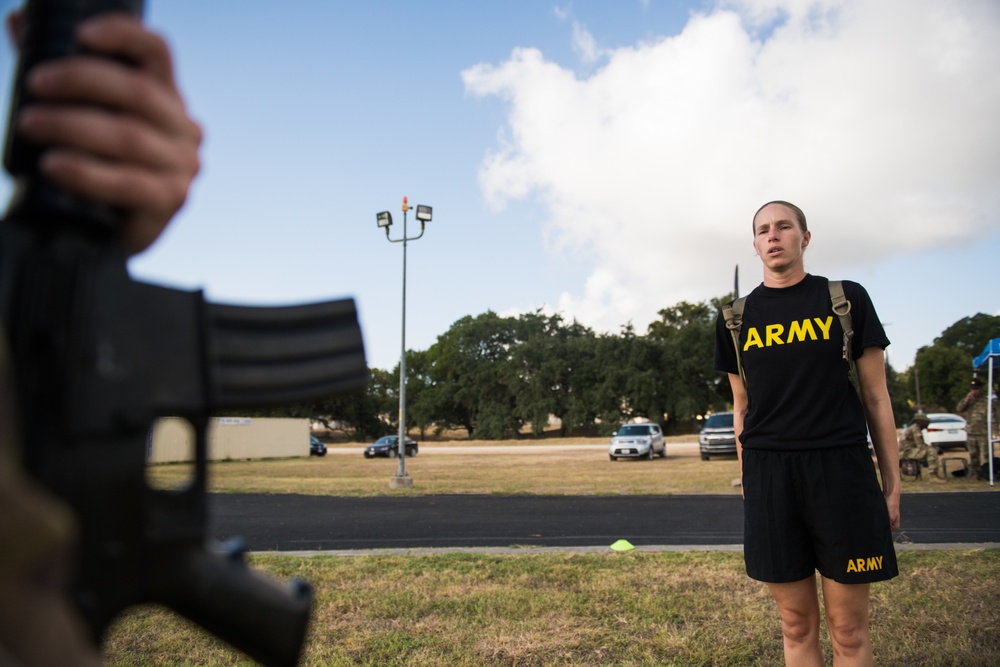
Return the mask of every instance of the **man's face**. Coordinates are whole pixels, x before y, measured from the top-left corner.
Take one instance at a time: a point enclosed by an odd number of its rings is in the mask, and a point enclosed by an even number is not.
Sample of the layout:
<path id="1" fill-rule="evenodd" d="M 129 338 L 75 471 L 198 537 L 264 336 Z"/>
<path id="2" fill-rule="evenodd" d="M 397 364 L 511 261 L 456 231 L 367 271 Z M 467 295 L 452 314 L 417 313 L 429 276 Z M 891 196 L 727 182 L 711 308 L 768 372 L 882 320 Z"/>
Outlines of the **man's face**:
<path id="1" fill-rule="evenodd" d="M 754 247 L 766 268 L 779 271 L 803 261 L 803 254 L 811 237 L 810 232 L 803 232 L 794 212 L 786 206 L 779 204 L 771 204 L 760 211 L 754 221 Z"/>

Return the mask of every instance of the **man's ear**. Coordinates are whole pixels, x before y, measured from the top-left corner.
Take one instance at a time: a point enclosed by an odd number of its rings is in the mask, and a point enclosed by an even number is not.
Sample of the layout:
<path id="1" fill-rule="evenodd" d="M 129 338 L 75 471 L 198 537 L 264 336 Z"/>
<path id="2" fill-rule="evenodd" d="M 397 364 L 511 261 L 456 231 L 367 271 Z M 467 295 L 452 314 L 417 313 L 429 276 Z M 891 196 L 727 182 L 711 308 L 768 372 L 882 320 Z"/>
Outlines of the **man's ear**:
<path id="1" fill-rule="evenodd" d="M 811 239 L 811 232 L 807 231 L 803 236 L 803 241 L 802 246 L 803 248 L 807 247 Z"/>

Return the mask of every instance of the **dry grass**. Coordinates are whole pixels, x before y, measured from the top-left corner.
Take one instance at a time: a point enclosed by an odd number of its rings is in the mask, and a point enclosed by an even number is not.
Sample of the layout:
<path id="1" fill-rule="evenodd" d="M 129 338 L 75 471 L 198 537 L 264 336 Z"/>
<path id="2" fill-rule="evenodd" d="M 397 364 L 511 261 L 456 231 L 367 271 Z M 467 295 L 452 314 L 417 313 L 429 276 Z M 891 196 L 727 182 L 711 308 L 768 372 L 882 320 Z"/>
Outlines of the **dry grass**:
<path id="1" fill-rule="evenodd" d="M 253 556 L 253 564 L 282 578 L 303 577 L 316 587 L 316 604 L 302 664 L 312 666 L 531 667 L 609 665 L 693 665 L 716 666 L 773 665 L 782 663 L 780 626 L 766 588 L 746 578 L 740 553 L 539 553 L 526 549 L 523 553 L 332 557 Z M 388 479 L 396 472 L 397 460 L 364 460 L 357 445 L 334 445 L 326 458 L 213 463 L 210 482 L 214 491 L 350 495 L 469 494 L 626 494 L 739 493 L 731 482 L 739 475 L 735 458 L 700 461 L 696 446 L 669 444 L 667 460 L 609 462 L 605 448 L 560 449 L 535 445 L 604 444 L 604 439 L 570 441 L 421 444 L 421 454 L 405 463 L 414 480 L 413 489 L 389 490 Z M 878 665 L 993 665 L 1000 650 L 1000 550 L 900 552 L 901 577 L 872 587 L 872 627 Z M 246 665 L 253 664 L 203 631 L 163 610 L 140 606 L 122 618 L 110 633 L 105 648 L 109 665 Z M 903 482 L 904 492 L 983 490 L 983 484 L 965 480 L 935 481 Z M 161 482 L 177 482 L 183 466 L 153 466 L 149 476 Z"/>
<path id="2" fill-rule="evenodd" d="M 765 587 L 746 578 L 740 553 L 607 553 L 593 554 L 452 554 L 425 556 L 294 557 L 256 556 L 253 564 L 283 578 L 301 575 L 316 586 L 316 608 L 302 664 L 312 666 L 370 666 L 476 667 L 626 665 L 774 665 L 782 662 L 780 630 L 777 615 Z M 873 586 L 872 625 L 877 665 L 992 665 L 1000 651 L 1000 640 L 995 630 L 1000 619 L 1000 550 L 900 553 L 901 577 Z M 120 620 L 110 635 L 105 648 L 109 665 L 243 665 L 252 663 L 205 633 L 164 611 L 141 607 Z M 824 636 L 828 662 L 831 650 Z"/>
<path id="3" fill-rule="evenodd" d="M 402 495 L 427 494 L 550 494 L 565 495 L 735 493 L 732 480 L 739 475 L 735 456 L 701 462 L 693 445 L 668 445 L 667 459 L 609 461 L 605 439 L 574 439 L 565 441 L 502 442 L 462 441 L 422 445 L 419 455 L 406 459 L 406 472 L 414 479 L 414 487 L 390 492 Z M 389 494 L 388 479 L 397 473 L 398 460 L 381 458 L 365 459 L 359 447 L 337 445 L 323 458 L 220 462 L 211 465 L 210 478 L 211 491 L 222 492 L 301 493 L 315 495 L 368 496 Z M 160 485 L 177 484 L 177 477 L 187 474 L 185 466 L 160 465 L 150 468 L 149 475 Z M 565 449 L 561 447 L 587 445 L 587 449 Z"/>
<path id="4" fill-rule="evenodd" d="M 575 438 L 563 440 L 519 441 L 458 441 L 422 444 L 419 456 L 406 459 L 406 471 L 414 480 L 413 488 L 389 490 L 388 479 L 397 473 L 398 461 L 382 458 L 364 460 L 359 445 L 333 445 L 327 457 L 253 461 L 228 461 L 210 465 L 210 491 L 230 493 L 246 492 L 352 496 L 458 494 L 636 495 L 645 494 L 737 494 L 740 488 L 732 483 L 740 474 L 735 456 L 701 461 L 694 443 L 668 442 L 666 459 L 609 461 L 605 446 L 608 440 Z M 925 480 L 903 482 L 903 492 L 982 490 L 983 484 L 957 478 L 946 482 Z M 157 486 L 176 486 L 190 471 L 184 465 L 159 465 L 149 468 L 148 476 Z M 589 444 L 583 450 L 562 448 Z"/>

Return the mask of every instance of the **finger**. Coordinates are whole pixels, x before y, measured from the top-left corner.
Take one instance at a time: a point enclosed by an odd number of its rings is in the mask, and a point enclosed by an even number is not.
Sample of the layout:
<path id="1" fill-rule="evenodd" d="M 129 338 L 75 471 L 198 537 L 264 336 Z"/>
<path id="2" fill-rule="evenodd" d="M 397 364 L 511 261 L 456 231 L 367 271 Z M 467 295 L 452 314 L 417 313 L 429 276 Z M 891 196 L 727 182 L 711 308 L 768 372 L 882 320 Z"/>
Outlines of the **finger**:
<path id="1" fill-rule="evenodd" d="M 55 183 L 88 198 L 100 200 L 127 211 L 122 230 L 122 239 L 128 254 L 135 254 L 144 250 L 155 241 L 168 222 L 184 203 L 192 175 L 181 172 L 165 173 L 145 171 L 134 167 L 128 168 L 112 163 L 102 163 L 88 155 L 54 150 L 43 155 L 40 165 L 42 172 Z"/>
<path id="2" fill-rule="evenodd" d="M 108 13 L 96 17 L 82 23 L 77 30 L 77 38 L 81 45 L 96 52 L 119 57 L 124 57 L 133 62 L 141 69 L 147 70 L 164 83 L 176 89 L 173 64 L 169 48 L 163 38 L 145 28 L 138 18 L 122 13 Z"/>
<path id="3" fill-rule="evenodd" d="M 39 100 L 64 103 L 74 102 L 118 110 L 140 117 L 171 134 L 185 134 L 191 131 L 189 118 L 177 91 L 164 85 L 144 72 L 104 58 L 86 57 L 76 57 L 46 62 L 32 69 L 27 78 L 28 90 Z"/>
<path id="4" fill-rule="evenodd" d="M 90 107 L 36 106 L 25 108 L 19 118 L 18 129 L 27 138 L 37 143 L 88 152 L 100 157 L 154 169 L 180 169 L 193 173 L 197 171 L 197 150 L 199 143 L 197 136 L 184 141 L 159 132 L 147 124 L 133 118 Z"/>
<path id="5" fill-rule="evenodd" d="M 90 155 L 64 150 L 52 150 L 43 155 L 40 164 L 42 172 L 54 182 L 85 197 L 106 202 L 112 206 L 145 211 L 154 214 L 169 216 L 178 210 L 184 201 L 191 175 L 183 171 L 163 172 L 140 168 L 135 166 L 97 160 Z"/>

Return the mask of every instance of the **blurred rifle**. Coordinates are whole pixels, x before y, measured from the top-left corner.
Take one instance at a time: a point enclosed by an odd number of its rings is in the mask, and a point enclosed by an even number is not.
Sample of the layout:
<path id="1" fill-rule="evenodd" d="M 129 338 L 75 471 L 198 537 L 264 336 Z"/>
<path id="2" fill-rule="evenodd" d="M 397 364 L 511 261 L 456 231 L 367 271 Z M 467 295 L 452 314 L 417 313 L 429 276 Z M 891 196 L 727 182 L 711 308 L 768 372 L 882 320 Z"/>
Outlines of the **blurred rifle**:
<path id="1" fill-rule="evenodd" d="M 127 274 L 126 256 L 120 240 L 121 212 L 65 193 L 40 176 L 36 166 L 40 149 L 15 135 L 13 120 L 25 100 L 24 75 L 35 63 L 74 52 L 73 32 L 80 22 L 102 11 L 119 10 L 141 16 L 143 0 L 28 0 L 22 19 L 21 56 L 16 74 L 4 158 L 5 168 L 15 179 L 15 192 L 0 230 L 0 315 L 11 347 L 26 469 L 75 510 L 82 530 L 70 590 L 97 644 L 113 619 L 128 606 L 149 601 L 166 605 L 265 665 L 297 664 L 307 628 L 312 594 L 307 583 L 295 581 L 286 587 L 245 567 L 239 547 L 227 553 L 207 539 L 207 426 L 212 412 L 313 400 L 363 386 L 368 373 L 353 299 L 271 309 L 208 304 L 201 294 L 135 282 Z M 166 415 L 185 417 L 195 429 L 195 463 L 191 486 L 179 491 L 152 490 L 145 482 L 147 443 L 154 419 Z"/>

